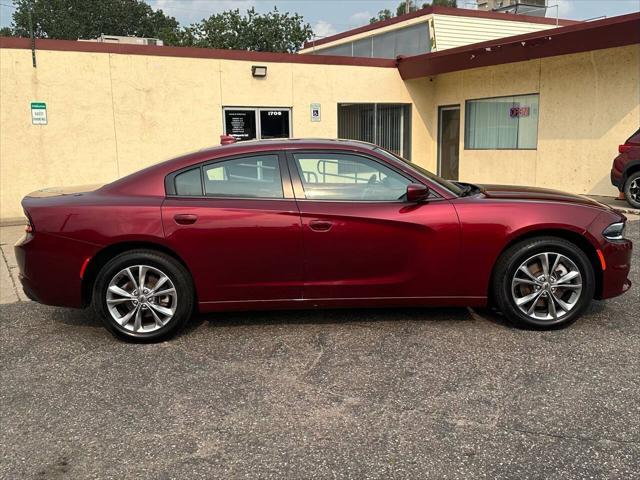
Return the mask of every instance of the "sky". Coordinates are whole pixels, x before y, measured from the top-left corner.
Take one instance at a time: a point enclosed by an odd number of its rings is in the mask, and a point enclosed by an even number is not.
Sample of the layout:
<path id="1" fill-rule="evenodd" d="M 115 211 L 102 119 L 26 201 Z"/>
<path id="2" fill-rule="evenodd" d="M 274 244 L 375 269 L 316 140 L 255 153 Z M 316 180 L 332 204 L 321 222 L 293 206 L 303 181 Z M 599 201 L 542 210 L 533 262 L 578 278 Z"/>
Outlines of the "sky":
<path id="1" fill-rule="evenodd" d="M 207 17 L 212 14 L 237 7 L 242 11 L 253 6 L 259 11 L 269 11 L 276 5 L 280 11 L 296 12 L 302 15 L 307 22 L 311 24 L 315 35 L 319 38 L 367 24 L 372 17 L 380 10 L 388 8 L 394 12 L 400 0 L 146 0 L 154 8 L 160 8 L 167 14 L 175 17 L 181 24 L 186 25 Z M 548 5 L 558 5 L 557 10 L 561 18 L 581 20 L 604 16 L 610 17 L 640 11 L 640 0 L 548 0 Z M 0 26 L 11 25 L 12 8 L 5 6 L 12 4 L 11 0 L 0 0 Z M 458 7 L 474 8 L 475 0 L 458 0 Z M 556 17 L 556 7 L 548 9 L 547 17 Z"/>

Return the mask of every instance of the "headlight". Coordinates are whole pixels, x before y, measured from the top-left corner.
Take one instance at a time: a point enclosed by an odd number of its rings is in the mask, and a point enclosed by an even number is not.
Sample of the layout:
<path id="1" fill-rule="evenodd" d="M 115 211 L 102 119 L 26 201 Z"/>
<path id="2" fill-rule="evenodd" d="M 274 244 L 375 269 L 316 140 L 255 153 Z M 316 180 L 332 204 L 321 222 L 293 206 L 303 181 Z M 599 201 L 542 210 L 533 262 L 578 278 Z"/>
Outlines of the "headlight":
<path id="1" fill-rule="evenodd" d="M 619 223 L 614 223 L 608 226 L 602 233 L 605 238 L 609 240 L 623 240 L 624 238 L 625 222 L 617 222 Z"/>

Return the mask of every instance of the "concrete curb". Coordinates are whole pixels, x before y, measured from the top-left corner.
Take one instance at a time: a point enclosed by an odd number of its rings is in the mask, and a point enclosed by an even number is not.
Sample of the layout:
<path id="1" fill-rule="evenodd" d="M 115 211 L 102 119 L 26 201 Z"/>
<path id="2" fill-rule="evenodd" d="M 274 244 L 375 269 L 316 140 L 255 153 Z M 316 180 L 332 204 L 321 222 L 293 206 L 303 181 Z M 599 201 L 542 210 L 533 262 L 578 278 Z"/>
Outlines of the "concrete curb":
<path id="1" fill-rule="evenodd" d="M 640 210 L 632 207 L 623 199 L 613 197 L 599 196 L 592 195 L 588 197 L 612 208 L 616 211 L 623 214 L 628 215 L 640 215 Z"/>
<path id="2" fill-rule="evenodd" d="M 620 207 L 612 206 L 612 208 L 616 211 L 623 214 L 628 215 L 633 215 L 640 216 L 640 210 L 629 207 L 629 208 Z"/>
<path id="3" fill-rule="evenodd" d="M 25 225 L 26 223 L 26 217 L 14 217 L 10 218 L 0 219 L 0 227 L 19 226 Z"/>

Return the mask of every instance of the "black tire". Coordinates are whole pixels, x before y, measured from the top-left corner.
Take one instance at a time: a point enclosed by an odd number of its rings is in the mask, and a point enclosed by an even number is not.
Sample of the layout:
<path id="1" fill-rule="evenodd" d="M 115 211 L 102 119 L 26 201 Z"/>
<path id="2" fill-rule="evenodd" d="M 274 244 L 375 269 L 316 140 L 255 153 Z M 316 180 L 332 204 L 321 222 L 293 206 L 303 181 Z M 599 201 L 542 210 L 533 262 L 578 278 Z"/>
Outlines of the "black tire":
<path id="1" fill-rule="evenodd" d="M 94 310 L 102 320 L 106 328 L 118 338 L 134 342 L 147 343 L 160 341 L 175 335 L 185 324 L 191 316 L 194 308 L 195 295 L 191 276 L 185 267 L 177 260 L 166 254 L 151 250 L 140 249 L 122 253 L 109 260 L 100 270 L 95 281 L 92 298 L 92 305 Z M 141 331 L 135 332 L 125 328 L 116 321 L 112 316 L 107 305 L 107 291 L 111 280 L 123 270 L 136 265 L 148 266 L 158 270 L 168 277 L 175 287 L 176 295 L 175 313 L 164 325 L 156 330 L 147 332 Z"/>
<path id="2" fill-rule="evenodd" d="M 574 322 L 589 305 L 594 295 L 595 287 L 595 276 L 593 267 L 587 255 L 576 245 L 566 240 L 556 237 L 547 236 L 528 239 L 511 246 L 499 258 L 495 267 L 492 282 L 493 295 L 497 306 L 504 314 L 508 320 L 519 326 L 541 330 L 563 328 Z M 563 255 L 573 262 L 578 269 L 582 278 L 582 289 L 573 309 L 560 318 L 553 320 L 540 320 L 532 318 L 518 308 L 512 294 L 512 282 L 518 268 L 528 259 L 544 252 L 555 253 Z"/>
<path id="3" fill-rule="evenodd" d="M 627 179 L 624 186 L 624 193 L 626 201 L 634 208 L 640 208 L 640 190 L 637 189 L 640 188 L 640 171 L 631 174 Z M 635 181 L 635 185 L 632 187 Z"/>

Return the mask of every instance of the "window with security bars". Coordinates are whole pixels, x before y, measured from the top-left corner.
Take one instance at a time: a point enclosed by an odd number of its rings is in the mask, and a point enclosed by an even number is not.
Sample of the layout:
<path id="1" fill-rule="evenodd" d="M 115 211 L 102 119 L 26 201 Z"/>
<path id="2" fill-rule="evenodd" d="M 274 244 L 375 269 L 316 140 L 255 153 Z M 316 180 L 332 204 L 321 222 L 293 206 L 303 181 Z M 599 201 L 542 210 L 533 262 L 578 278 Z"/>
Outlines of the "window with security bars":
<path id="1" fill-rule="evenodd" d="M 393 152 L 406 159 L 411 160 L 410 146 L 411 142 L 411 105 L 407 104 L 344 104 L 338 104 L 338 137 L 342 139 L 360 140 L 372 143 Z"/>

